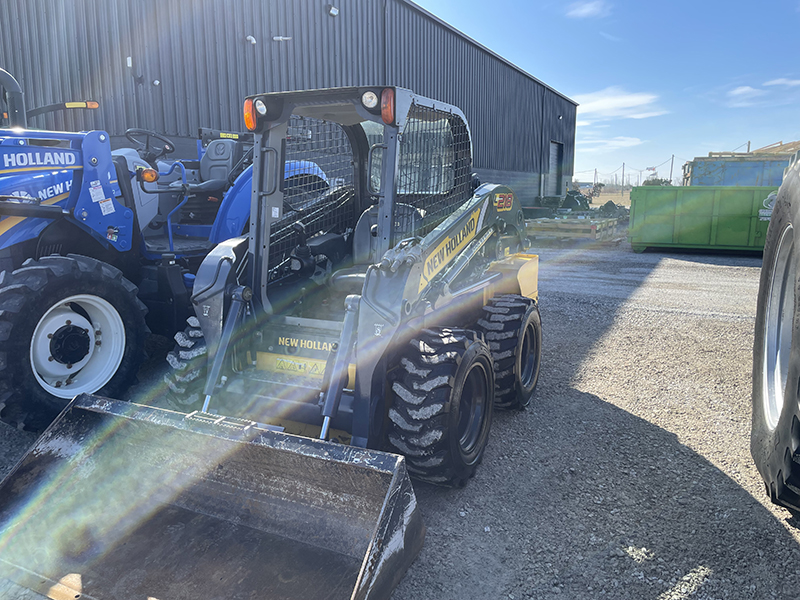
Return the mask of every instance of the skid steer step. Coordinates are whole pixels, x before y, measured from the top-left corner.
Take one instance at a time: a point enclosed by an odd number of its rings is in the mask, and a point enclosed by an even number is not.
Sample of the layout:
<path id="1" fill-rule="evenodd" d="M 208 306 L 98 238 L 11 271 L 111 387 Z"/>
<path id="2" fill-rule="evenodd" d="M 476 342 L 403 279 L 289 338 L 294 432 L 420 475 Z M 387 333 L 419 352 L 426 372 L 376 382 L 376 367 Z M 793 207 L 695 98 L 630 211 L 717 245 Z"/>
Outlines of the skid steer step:
<path id="1" fill-rule="evenodd" d="M 424 530 L 403 457 L 284 434 L 230 419 L 199 419 L 164 410 L 84 395 L 72 402 L 0 485 L 0 589 L 23 588 L 45 597 L 193 599 L 197 598 L 358 599 L 387 598 L 422 546 Z"/>

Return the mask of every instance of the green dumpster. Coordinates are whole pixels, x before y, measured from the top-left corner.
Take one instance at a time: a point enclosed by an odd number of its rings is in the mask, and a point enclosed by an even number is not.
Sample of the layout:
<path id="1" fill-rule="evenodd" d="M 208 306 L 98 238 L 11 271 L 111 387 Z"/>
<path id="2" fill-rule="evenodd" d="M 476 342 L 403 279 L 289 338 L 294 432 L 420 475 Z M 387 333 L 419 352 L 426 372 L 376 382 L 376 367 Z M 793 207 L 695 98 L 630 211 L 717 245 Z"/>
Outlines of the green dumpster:
<path id="1" fill-rule="evenodd" d="M 669 187 L 644 186 L 632 188 L 631 196 L 631 207 L 628 236 L 634 251 L 641 252 L 647 247 L 744 250 L 762 250 L 771 213 L 777 187 L 721 187 L 701 186 Z"/>

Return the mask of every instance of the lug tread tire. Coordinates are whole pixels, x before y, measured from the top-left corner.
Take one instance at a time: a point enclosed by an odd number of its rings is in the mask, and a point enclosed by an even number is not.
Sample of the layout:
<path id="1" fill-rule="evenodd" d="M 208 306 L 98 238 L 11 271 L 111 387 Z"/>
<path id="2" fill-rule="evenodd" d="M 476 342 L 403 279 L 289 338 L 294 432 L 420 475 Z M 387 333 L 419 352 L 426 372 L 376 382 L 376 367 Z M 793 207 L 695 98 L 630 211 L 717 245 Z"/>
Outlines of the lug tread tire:
<path id="1" fill-rule="evenodd" d="M 541 357 L 541 322 L 536 301 L 525 296 L 508 294 L 494 297 L 483 309 L 483 314 L 476 324 L 476 330 L 483 335 L 491 351 L 494 362 L 495 374 L 495 407 L 508 410 L 521 410 L 529 405 L 538 380 Z M 536 361 L 532 384 L 524 386 L 520 380 L 518 353 L 520 349 L 520 334 L 525 323 L 532 319 L 537 332 Z"/>
<path id="2" fill-rule="evenodd" d="M 472 477 L 483 456 L 491 423 L 491 409 L 484 411 L 480 439 L 470 457 L 465 461 L 461 453 L 454 450 L 459 441 L 452 439 L 457 433 L 455 408 L 452 397 L 463 361 L 483 360 L 488 370 L 489 385 L 487 403 L 491 407 L 493 383 L 490 352 L 477 332 L 466 329 L 423 329 L 401 354 L 392 385 L 393 401 L 389 411 L 390 422 L 388 440 L 390 449 L 405 455 L 409 472 L 418 479 L 440 485 L 461 487 Z"/>
<path id="3" fill-rule="evenodd" d="M 121 271 L 112 266 L 90 257 L 71 254 L 67 256 L 52 256 L 26 260 L 19 269 L 0 273 L 0 420 L 16 428 L 37 432 L 42 431 L 67 404 L 68 400 L 51 396 L 35 379 L 30 362 L 30 345 L 35 327 L 42 314 L 52 306 L 59 296 L 64 297 L 79 294 L 93 294 L 111 303 L 121 316 L 126 329 L 126 344 L 121 364 L 110 380 L 94 393 L 117 398 L 135 382 L 138 370 L 145 358 L 145 340 L 149 331 L 145 322 L 146 306 L 137 298 L 138 288 L 124 277 Z"/>
<path id="4" fill-rule="evenodd" d="M 164 398 L 167 405 L 170 409 L 182 412 L 188 412 L 201 409 L 203 402 L 203 389 L 205 385 L 207 370 L 207 346 L 198 319 L 194 316 L 187 319 L 187 328 L 175 334 L 174 338 L 176 342 L 174 349 L 167 354 L 168 371 L 164 376 L 164 382 L 167 388 Z"/>

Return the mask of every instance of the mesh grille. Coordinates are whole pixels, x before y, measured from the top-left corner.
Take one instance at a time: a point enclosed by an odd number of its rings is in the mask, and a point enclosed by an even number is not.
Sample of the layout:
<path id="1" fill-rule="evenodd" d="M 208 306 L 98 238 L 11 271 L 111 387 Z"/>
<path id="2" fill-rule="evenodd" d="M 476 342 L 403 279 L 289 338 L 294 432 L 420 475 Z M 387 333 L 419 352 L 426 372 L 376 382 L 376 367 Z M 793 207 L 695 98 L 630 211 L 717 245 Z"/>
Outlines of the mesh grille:
<path id="1" fill-rule="evenodd" d="M 398 205 L 396 217 L 405 218 L 409 224 L 405 236 L 424 236 L 466 200 L 472 192 L 470 140 L 465 123 L 457 116 L 414 105 L 411 109 L 405 130 L 400 141 L 396 196 Z M 409 206 L 417 210 L 414 218 L 408 221 Z"/>
<path id="2" fill-rule="evenodd" d="M 299 220 L 305 225 L 308 237 L 321 233 L 343 233 L 355 224 L 355 195 L 353 185 L 353 155 L 350 143 L 340 125 L 311 118 L 291 116 L 287 134 L 284 180 L 283 184 L 284 198 L 296 211 L 285 211 L 283 218 L 271 225 L 269 268 L 277 276 L 276 268 L 286 263 L 292 250 L 297 246 L 299 239 L 291 227 Z"/>

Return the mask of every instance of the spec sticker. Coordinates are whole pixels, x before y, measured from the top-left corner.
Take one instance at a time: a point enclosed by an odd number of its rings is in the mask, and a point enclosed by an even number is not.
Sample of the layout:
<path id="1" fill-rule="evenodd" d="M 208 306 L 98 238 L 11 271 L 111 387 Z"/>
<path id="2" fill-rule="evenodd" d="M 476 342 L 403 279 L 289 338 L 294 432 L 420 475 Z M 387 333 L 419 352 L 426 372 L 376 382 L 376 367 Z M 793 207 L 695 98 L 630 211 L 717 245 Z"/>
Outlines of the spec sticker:
<path id="1" fill-rule="evenodd" d="M 237 140 L 239 139 L 239 135 L 235 133 L 222 132 L 221 131 L 219 135 L 220 139 L 232 139 Z"/>
<path id="2" fill-rule="evenodd" d="M 110 199 L 102 199 L 99 203 L 103 216 L 110 214 L 115 212 L 114 202 Z"/>
<path id="3" fill-rule="evenodd" d="M 511 210 L 513 203 L 514 198 L 513 193 L 505 193 L 501 194 L 495 194 L 494 199 L 494 204 L 498 212 L 502 212 Z"/>
<path id="4" fill-rule="evenodd" d="M 280 216 L 280 209 L 277 207 L 272 207 L 272 218 L 275 219 L 279 218 Z"/>
<path id="5" fill-rule="evenodd" d="M 95 180 L 90 183 L 90 188 L 89 190 L 92 201 L 96 203 L 104 200 L 104 194 L 100 180 Z M 102 214 L 106 214 L 105 212 Z"/>
<path id="6" fill-rule="evenodd" d="M 449 262 L 454 257 L 476 236 L 477 230 L 477 224 L 482 210 L 479 208 L 472 212 L 469 219 L 455 235 L 444 240 L 435 248 L 425 260 L 419 286 L 420 293 L 426 287 L 433 277 L 439 273 Z"/>
<path id="7" fill-rule="evenodd" d="M 118 241 L 119 232 L 119 228 L 111 226 L 107 227 L 107 233 L 106 237 L 109 241 L 114 242 Z"/>

